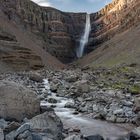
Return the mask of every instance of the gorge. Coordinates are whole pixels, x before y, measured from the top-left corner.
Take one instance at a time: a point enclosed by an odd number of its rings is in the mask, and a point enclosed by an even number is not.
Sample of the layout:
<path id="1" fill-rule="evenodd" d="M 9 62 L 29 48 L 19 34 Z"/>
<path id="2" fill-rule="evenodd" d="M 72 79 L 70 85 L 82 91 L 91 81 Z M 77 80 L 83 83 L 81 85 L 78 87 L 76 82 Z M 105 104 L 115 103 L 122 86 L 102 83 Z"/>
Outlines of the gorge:
<path id="1" fill-rule="evenodd" d="M 140 140 L 140 47 L 140 0 L 114 0 L 103 8 L 97 12 L 88 14 L 84 12 L 78 13 L 61 11 L 52 7 L 42 7 L 29 0 L 0 0 L 0 140 Z"/>

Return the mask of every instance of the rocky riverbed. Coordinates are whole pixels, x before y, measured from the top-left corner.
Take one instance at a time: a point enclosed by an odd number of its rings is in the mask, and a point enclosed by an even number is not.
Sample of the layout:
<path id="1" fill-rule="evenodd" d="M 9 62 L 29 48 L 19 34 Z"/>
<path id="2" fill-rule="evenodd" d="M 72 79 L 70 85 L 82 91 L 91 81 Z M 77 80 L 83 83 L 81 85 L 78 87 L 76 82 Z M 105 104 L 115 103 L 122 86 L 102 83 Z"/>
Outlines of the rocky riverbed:
<path id="1" fill-rule="evenodd" d="M 118 138 L 126 139 L 139 138 L 140 134 L 139 125 L 140 115 L 139 117 L 140 105 L 140 73 L 132 66 L 123 66 L 118 68 L 108 69 L 101 68 L 91 70 L 87 69 L 63 70 L 58 71 L 46 70 L 28 72 L 8 73 L 4 73 L 0 75 L 0 93 L 1 97 L 0 102 L 0 114 L 1 118 L 0 122 L 1 134 L 1 139 L 11 140 L 15 139 L 22 140 L 20 139 L 31 140 L 29 139 L 38 140 L 45 139 L 46 140 L 57 140 L 61 139 L 72 140 L 88 139 L 86 140 L 103 139 L 120 139 Z"/>

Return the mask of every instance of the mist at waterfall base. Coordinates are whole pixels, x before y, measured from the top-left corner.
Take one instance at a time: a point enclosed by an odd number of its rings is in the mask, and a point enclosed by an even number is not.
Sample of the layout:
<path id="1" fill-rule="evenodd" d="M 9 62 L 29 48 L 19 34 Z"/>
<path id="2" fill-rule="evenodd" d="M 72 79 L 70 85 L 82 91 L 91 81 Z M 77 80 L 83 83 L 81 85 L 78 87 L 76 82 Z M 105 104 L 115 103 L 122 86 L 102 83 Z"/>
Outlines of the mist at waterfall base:
<path id="1" fill-rule="evenodd" d="M 80 40 L 80 44 L 76 51 L 76 54 L 78 58 L 81 58 L 83 56 L 85 47 L 87 44 L 89 39 L 89 35 L 91 30 L 90 18 L 90 14 L 87 14 L 86 17 L 86 21 L 84 33 L 81 38 Z"/>

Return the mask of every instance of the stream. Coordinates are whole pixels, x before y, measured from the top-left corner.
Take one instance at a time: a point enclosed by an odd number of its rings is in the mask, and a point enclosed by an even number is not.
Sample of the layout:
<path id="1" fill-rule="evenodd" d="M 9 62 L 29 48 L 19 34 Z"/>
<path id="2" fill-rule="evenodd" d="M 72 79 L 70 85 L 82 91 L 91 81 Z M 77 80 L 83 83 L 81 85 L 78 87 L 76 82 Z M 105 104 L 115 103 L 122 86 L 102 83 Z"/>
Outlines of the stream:
<path id="1" fill-rule="evenodd" d="M 74 100 L 63 97 L 59 97 L 55 95 L 57 94 L 51 92 L 49 83 L 47 79 L 44 79 L 44 81 L 45 89 L 42 90 L 47 90 L 48 94 L 48 95 L 47 99 L 52 98 L 57 100 L 57 103 L 50 103 L 46 101 L 41 101 L 41 106 L 45 106 L 49 107 L 54 106 L 54 109 L 57 116 L 59 116 L 64 126 L 64 128 L 78 128 L 80 129 L 82 134 L 85 136 L 95 135 L 98 134 L 102 136 L 106 139 L 107 138 L 109 138 L 113 140 L 121 136 L 128 134 L 128 132 L 132 130 L 133 128 L 134 127 L 129 124 L 118 124 L 110 123 L 105 121 L 97 120 L 86 117 L 81 114 L 77 114 L 77 115 L 74 114 L 75 110 L 76 109 L 66 108 L 65 109 L 65 104 L 73 101 Z"/>

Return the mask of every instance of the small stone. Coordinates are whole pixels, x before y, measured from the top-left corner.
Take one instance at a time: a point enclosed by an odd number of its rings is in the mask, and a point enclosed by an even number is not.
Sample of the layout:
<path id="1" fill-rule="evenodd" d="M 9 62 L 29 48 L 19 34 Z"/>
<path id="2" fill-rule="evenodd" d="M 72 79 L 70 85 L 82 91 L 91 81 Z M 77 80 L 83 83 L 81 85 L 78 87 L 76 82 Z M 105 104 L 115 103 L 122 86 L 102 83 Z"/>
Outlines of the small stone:
<path id="1" fill-rule="evenodd" d="M 116 110 L 112 113 L 115 115 L 119 115 L 123 114 L 123 109 L 119 109 L 117 110 Z"/>
<path id="2" fill-rule="evenodd" d="M 56 104 L 57 102 L 57 100 L 53 98 L 48 98 L 48 102 L 51 103 L 52 103 Z"/>
<path id="3" fill-rule="evenodd" d="M 74 75 L 71 75 L 65 79 L 67 82 L 76 82 L 78 78 L 78 77 Z"/>
<path id="4" fill-rule="evenodd" d="M 133 103 L 129 101 L 123 100 L 122 103 L 124 106 L 128 106 L 129 107 L 133 106 Z"/>
<path id="5" fill-rule="evenodd" d="M 56 84 L 52 84 L 51 83 L 50 88 L 51 91 L 56 93 L 58 88 L 58 85 Z"/>
<path id="6" fill-rule="evenodd" d="M 116 122 L 116 117 L 117 116 L 113 115 L 110 117 L 106 117 L 106 120 L 110 122 Z"/>
<path id="7" fill-rule="evenodd" d="M 126 122 L 126 118 L 118 118 L 117 116 L 116 121 L 118 123 L 125 123 Z"/>
<path id="8" fill-rule="evenodd" d="M 31 132 L 28 130 L 23 133 L 18 135 L 17 139 L 19 140 L 24 139 L 30 137 L 32 137 Z"/>
<path id="9" fill-rule="evenodd" d="M 65 108 L 75 108 L 75 106 L 74 102 L 68 102 L 65 104 Z"/>
<path id="10" fill-rule="evenodd" d="M 35 140 L 42 140 L 42 136 L 40 134 L 36 133 L 32 133 L 32 139 Z M 47 138 L 47 140 L 48 140 L 48 139 Z"/>
<path id="11" fill-rule="evenodd" d="M 98 106 L 95 104 L 93 106 L 93 112 L 98 112 L 99 110 Z"/>

